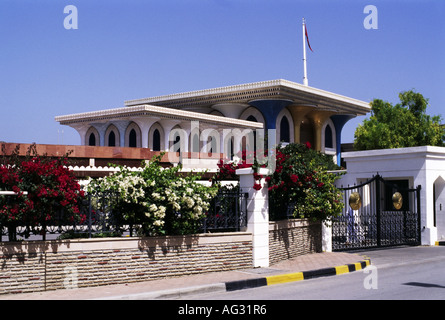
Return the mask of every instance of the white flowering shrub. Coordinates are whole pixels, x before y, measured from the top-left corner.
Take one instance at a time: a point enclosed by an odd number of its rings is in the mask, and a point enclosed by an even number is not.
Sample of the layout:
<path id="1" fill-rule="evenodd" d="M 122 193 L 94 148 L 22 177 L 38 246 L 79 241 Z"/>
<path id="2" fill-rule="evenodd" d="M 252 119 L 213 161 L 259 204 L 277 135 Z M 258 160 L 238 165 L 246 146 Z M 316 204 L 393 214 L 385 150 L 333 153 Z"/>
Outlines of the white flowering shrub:
<path id="1" fill-rule="evenodd" d="M 197 182 L 199 175 L 190 175 L 182 177 L 179 172 L 180 167 L 162 168 L 159 163 L 160 156 L 152 159 L 149 164 L 145 164 L 142 171 L 131 172 L 127 167 L 120 167 L 119 171 L 112 175 L 106 177 L 93 180 L 88 185 L 89 192 L 102 191 L 113 191 L 119 194 L 115 204 L 116 210 L 121 213 L 123 220 L 142 225 L 142 234 L 147 235 L 180 234 L 192 234 L 198 232 L 203 218 L 209 209 L 211 200 L 215 197 L 218 190 L 217 186 L 208 187 Z"/>

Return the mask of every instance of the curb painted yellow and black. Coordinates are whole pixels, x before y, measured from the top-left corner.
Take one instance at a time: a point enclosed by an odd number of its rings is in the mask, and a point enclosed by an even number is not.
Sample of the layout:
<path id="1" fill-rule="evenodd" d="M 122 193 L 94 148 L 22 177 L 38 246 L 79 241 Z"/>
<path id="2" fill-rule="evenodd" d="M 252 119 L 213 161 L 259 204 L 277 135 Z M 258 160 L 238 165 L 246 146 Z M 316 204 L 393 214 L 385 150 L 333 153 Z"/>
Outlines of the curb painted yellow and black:
<path id="1" fill-rule="evenodd" d="M 110 297 L 99 298 L 99 300 L 106 299 L 106 300 L 113 299 L 170 299 L 183 298 L 189 295 L 193 295 L 214 292 L 232 291 L 258 287 L 304 280 L 327 276 L 336 275 L 362 270 L 371 264 L 370 258 L 366 256 L 363 256 L 363 260 L 356 263 L 315 270 L 276 275 L 259 278 L 234 281 L 226 282 L 222 282 L 214 284 L 201 285 L 190 287 L 170 289 L 158 291 L 133 294 Z"/>
<path id="2" fill-rule="evenodd" d="M 271 285 L 283 283 L 292 282 L 310 279 L 327 276 L 338 275 L 361 270 L 371 264 L 371 260 L 367 258 L 365 260 L 352 264 L 320 269 L 311 271 L 306 271 L 270 276 L 259 278 L 243 280 L 227 282 L 225 283 L 226 291 L 231 291 L 252 288 Z"/>
<path id="3" fill-rule="evenodd" d="M 435 244 L 437 246 L 445 246 L 445 240 L 440 240 L 442 241 L 436 241 Z"/>

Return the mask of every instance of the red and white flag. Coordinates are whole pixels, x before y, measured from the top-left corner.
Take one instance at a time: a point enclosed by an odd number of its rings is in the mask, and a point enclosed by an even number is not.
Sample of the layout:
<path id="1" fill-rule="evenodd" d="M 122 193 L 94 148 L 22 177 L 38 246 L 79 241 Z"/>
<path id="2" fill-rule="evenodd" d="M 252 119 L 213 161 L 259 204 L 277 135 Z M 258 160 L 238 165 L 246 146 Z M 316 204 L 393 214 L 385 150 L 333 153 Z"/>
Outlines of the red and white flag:
<path id="1" fill-rule="evenodd" d="M 305 22 L 304 26 L 305 30 L 305 34 L 307 42 L 309 48 L 313 53 L 313 51 L 310 45 L 308 37 L 307 26 Z"/>

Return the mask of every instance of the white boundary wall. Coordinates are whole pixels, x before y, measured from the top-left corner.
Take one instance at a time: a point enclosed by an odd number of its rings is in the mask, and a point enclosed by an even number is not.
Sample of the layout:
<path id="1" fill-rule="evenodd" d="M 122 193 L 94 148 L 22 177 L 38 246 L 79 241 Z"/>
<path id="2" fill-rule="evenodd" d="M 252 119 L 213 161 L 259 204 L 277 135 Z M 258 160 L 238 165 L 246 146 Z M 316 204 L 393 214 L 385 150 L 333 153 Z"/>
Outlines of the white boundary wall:
<path id="1" fill-rule="evenodd" d="M 378 173 L 385 179 L 404 179 L 409 181 L 409 187 L 416 187 L 421 184 L 421 239 L 422 245 L 434 245 L 435 241 L 445 238 L 445 147 L 422 146 L 422 147 L 360 151 L 342 153 L 342 156 L 346 162 L 347 173 L 336 182 L 338 187 L 345 187 L 360 183 L 365 181 Z"/>

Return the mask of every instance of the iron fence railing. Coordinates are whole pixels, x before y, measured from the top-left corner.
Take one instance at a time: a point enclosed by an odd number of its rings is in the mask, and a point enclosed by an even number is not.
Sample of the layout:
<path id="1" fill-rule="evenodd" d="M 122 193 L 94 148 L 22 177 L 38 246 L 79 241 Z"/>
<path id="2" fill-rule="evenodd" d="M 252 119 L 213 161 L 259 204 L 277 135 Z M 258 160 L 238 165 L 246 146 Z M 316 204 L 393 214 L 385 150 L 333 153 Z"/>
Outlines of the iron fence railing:
<path id="1" fill-rule="evenodd" d="M 247 200 L 248 194 L 237 190 L 231 190 L 229 191 L 220 191 L 216 197 L 212 200 L 210 208 L 206 216 L 207 217 L 203 219 L 202 228 L 203 233 L 215 231 L 240 231 L 242 228 L 247 227 Z"/>
<path id="2" fill-rule="evenodd" d="M 50 240 L 68 238 L 91 238 L 97 236 L 131 236 L 138 235 L 142 227 L 141 223 L 131 218 L 125 216 L 116 208 L 117 194 L 109 191 L 86 195 L 79 207 L 80 211 L 78 219 L 70 219 L 63 207 L 56 208 L 52 220 L 32 226 L 21 223 L 0 223 L 0 231 L 1 241 L 16 241 L 21 239 L 32 240 Z M 211 201 L 211 205 L 205 217 L 202 221 L 200 231 L 205 233 L 210 232 L 239 231 L 247 226 L 247 194 L 234 190 L 228 191 L 224 190 L 219 192 L 215 198 Z M 12 196 L 6 194 L 2 196 Z"/>
<path id="3" fill-rule="evenodd" d="M 276 221 L 290 219 L 294 219 L 295 217 L 294 210 L 295 212 L 296 206 L 296 202 L 294 201 L 287 201 L 284 203 L 282 203 L 276 200 L 269 196 L 269 219 L 272 221 Z"/>

